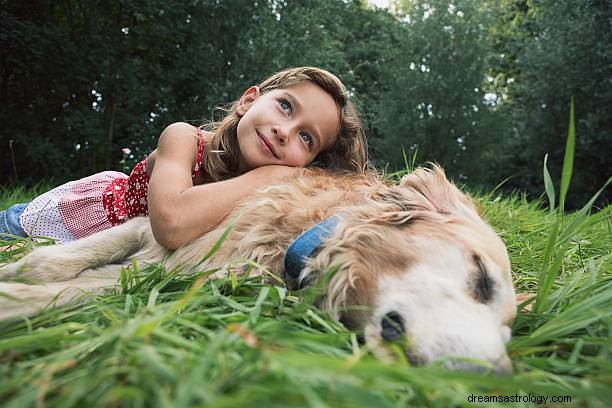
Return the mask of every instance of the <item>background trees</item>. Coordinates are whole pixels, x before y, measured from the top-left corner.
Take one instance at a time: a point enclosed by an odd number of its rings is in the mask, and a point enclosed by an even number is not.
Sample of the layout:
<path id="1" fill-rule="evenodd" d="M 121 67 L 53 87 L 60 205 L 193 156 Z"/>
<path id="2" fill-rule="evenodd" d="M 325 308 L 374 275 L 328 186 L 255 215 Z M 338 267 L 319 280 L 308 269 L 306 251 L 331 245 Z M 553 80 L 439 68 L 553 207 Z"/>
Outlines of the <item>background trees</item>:
<path id="1" fill-rule="evenodd" d="M 497 44 L 498 52 L 506 55 L 506 61 L 496 68 L 497 76 L 507 93 L 501 109 L 510 120 L 511 127 L 505 134 L 503 159 L 499 163 L 511 177 L 506 188 L 519 188 L 535 195 L 542 191 L 542 173 L 536 170 L 547 152 L 553 177 L 559 177 L 568 122 L 569 99 L 574 96 L 576 108 L 576 161 L 577 171 L 568 197 L 574 206 L 584 202 L 602 185 L 612 172 L 612 49 L 611 10 L 607 1 L 590 0 L 575 2 L 568 0 L 544 0 L 536 2 L 525 0 L 521 1 L 505 1 L 500 11 L 500 19 L 497 24 L 497 32 L 502 33 Z M 604 201 L 609 202 L 609 191 Z"/>
<path id="2" fill-rule="evenodd" d="M 571 203 L 578 205 L 591 195 L 610 173 L 612 47 L 609 5 L 604 1 L 501 0 L 496 2 L 461 0 L 409 0 L 394 2 L 392 9 L 375 9 L 360 1 L 300 0 L 296 1 L 132 0 L 105 2 L 90 0 L 31 1 L 0 1 L 0 143 L 2 152 L 0 182 L 28 183 L 53 177 L 58 183 L 105 169 L 128 167 L 154 148 L 159 133 L 171 122 L 184 120 L 196 123 L 210 119 L 213 108 L 237 98 L 242 90 L 274 71 L 288 66 L 317 65 L 334 71 L 345 81 L 368 119 L 371 147 L 376 164 L 391 169 L 404 168 L 404 156 L 415 154 L 419 162 L 434 160 L 444 165 L 451 176 L 466 183 L 490 187 L 509 177 L 505 189 L 521 189 L 538 196 L 542 191 L 541 162 L 547 152 L 553 176 L 559 173 L 571 95 L 576 99 L 578 147 Z M 126 165 L 121 165 L 123 147 L 132 149 Z"/>
<path id="3" fill-rule="evenodd" d="M 478 2 L 458 0 L 442 0 L 433 3 L 404 1 L 398 4 L 400 40 L 388 57 L 388 62 L 381 67 L 382 94 L 374 107 L 375 112 L 373 120 L 376 125 L 378 139 L 374 140 L 374 147 L 380 156 L 395 166 L 403 166 L 403 153 L 411 156 L 416 153 L 418 161 L 436 161 L 444 164 L 452 175 L 471 182 L 494 182 L 498 176 L 488 177 L 487 171 L 499 155 L 499 143 L 504 131 L 504 119 L 495 108 L 498 101 L 488 89 L 489 85 L 485 79 L 489 68 L 488 61 L 492 52 L 488 31 L 493 24 L 489 11 Z"/>

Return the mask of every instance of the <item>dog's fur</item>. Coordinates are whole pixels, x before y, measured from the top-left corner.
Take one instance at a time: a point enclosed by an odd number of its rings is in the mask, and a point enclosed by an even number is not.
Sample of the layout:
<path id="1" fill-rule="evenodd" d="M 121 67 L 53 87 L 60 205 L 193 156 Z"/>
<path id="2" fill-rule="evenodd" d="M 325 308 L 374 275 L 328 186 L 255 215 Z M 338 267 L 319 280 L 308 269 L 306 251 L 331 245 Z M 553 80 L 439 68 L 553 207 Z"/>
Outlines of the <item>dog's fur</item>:
<path id="1" fill-rule="evenodd" d="M 431 169 L 420 169 L 404 177 L 398 185 L 386 184 L 376 176 L 334 175 L 320 170 L 304 170 L 301 176 L 291 181 L 263 189 L 242 202 L 219 227 L 171 253 L 156 243 L 147 218 L 136 218 L 124 224 L 65 245 L 38 248 L 17 262 L 0 268 L 0 279 L 4 281 L 16 275 L 42 284 L 0 282 L 0 291 L 10 296 L 0 296 L 0 319 L 33 314 L 50 304 L 60 305 L 83 300 L 83 292 L 103 293 L 116 289 L 121 269 L 136 258 L 141 265 L 162 262 L 168 270 L 180 266 L 186 274 L 206 267 L 222 266 L 238 258 L 248 258 L 285 279 L 283 261 L 287 247 L 304 230 L 330 215 L 339 214 L 340 221 L 332 234 L 308 261 L 300 276 L 300 283 L 313 283 L 332 266 L 339 265 L 339 269 L 327 285 L 319 303 L 333 315 L 358 330 L 363 330 L 367 344 L 380 355 L 389 354 L 386 345 L 390 333 L 406 332 L 402 346 L 411 363 L 429 363 L 442 357 L 449 368 L 473 369 L 477 367 L 469 359 L 484 360 L 497 372 L 511 372 L 511 364 L 505 349 L 516 308 L 507 251 L 501 240 L 480 217 L 472 201 L 447 180 L 441 168 L 435 166 Z M 233 220 L 235 225 L 218 251 L 202 265 L 198 264 Z M 228 272 L 224 268 L 212 278 Z"/>

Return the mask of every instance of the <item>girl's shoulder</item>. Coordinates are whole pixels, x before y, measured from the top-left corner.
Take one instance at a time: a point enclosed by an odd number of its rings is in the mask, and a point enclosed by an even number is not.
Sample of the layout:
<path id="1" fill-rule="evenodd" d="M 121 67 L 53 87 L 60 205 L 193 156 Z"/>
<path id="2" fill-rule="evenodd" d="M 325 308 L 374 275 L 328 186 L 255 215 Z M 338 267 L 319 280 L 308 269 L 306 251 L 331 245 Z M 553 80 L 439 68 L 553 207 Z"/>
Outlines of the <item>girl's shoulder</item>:
<path id="1" fill-rule="evenodd" d="M 188 123 L 184 122 L 174 122 L 166 127 L 161 133 L 161 137 L 168 135 L 175 136 L 194 135 L 198 135 L 198 127 Z"/>
<path id="2" fill-rule="evenodd" d="M 166 138 L 187 137 L 185 136 L 194 137 L 200 139 L 206 143 L 210 142 L 214 136 L 214 133 L 206 130 L 201 126 L 197 126 L 184 122 L 176 122 L 167 126 L 162 133 L 160 138 Z"/>
<path id="3" fill-rule="evenodd" d="M 160 135 L 157 148 L 148 156 L 146 165 L 147 173 L 150 177 L 158 161 L 162 160 L 166 163 L 182 163 L 191 162 L 193 166 L 201 167 L 202 154 L 204 146 L 208 145 L 211 135 L 211 133 L 185 122 L 176 122 L 167 126 Z"/>

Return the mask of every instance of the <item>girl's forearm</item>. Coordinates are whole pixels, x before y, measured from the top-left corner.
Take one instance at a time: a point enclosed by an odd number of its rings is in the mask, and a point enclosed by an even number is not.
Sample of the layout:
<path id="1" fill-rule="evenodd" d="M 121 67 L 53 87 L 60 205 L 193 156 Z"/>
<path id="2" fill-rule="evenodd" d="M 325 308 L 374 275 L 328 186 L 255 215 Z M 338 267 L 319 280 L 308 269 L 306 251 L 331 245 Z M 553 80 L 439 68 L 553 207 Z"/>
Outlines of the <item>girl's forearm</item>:
<path id="1" fill-rule="evenodd" d="M 211 230 L 218 226 L 241 200 L 258 188 L 272 183 L 297 172 L 297 169 L 284 166 L 267 166 L 252 171 L 232 179 L 191 187 L 172 197 L 168 197 L 161 209 L 149 206 L 150 219 L 154 235 L 158 242 L 169 249 L 173 250 Z"/>

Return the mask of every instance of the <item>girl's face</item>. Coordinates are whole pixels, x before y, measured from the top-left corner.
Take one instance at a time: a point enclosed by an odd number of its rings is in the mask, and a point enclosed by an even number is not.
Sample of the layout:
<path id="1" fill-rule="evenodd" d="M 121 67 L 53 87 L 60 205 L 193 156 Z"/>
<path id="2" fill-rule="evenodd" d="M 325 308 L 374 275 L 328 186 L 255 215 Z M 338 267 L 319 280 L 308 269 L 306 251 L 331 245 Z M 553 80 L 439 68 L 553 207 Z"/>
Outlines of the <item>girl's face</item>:
<path id="1" fill-rule="evenodd" d="M 237 136 L 240 153 L 240 171 L 244 172 L 259 167 L 272 164 L 302 167 L 312 162 L 319 153 L 331 147 L 340 130 L 340 116 L 338 108 L 332 97 L 317 85 L 310 82 L 303 82 L 286 88 L 276 89 L 261 95 L 258 87 L 251 87 L 241 97 L 237 112 L 241 118 L 237 127 Z"/>

